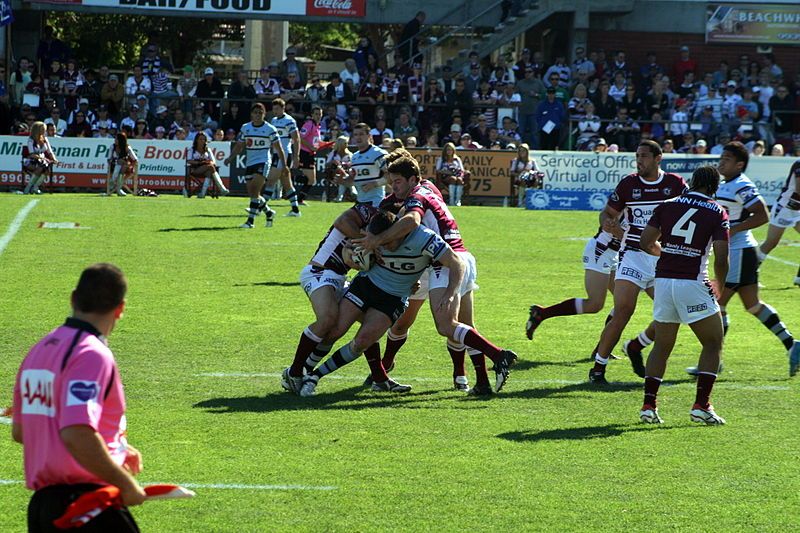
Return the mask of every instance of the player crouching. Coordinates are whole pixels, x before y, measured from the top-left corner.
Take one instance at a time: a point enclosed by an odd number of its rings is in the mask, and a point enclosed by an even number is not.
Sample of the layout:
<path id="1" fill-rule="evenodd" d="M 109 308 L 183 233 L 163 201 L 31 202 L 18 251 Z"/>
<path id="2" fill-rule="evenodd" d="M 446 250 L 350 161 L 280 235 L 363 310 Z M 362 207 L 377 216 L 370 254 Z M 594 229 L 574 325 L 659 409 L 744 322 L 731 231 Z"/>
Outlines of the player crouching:
<path id="1" fill-rule="evenodd" d="M 656 396 L 666 369 L 667 360 L 674 346 L 680 324 L 689 324 L 702 346 L 698 371 L 696 399 L 690 414 L 691 421 L 713 425 L 726 423 L 715 412 L 709 401 L 719 366 L 723 340 L 722 316 L 715 295 L 728 273 L 729 229 L 728 216 L 724 208 L 712 199 L 719 186 L 721 176 L 715 167 L 705 166 L 697 169 L 693 174 L 690 191 L 672 201 L 663 203 L 656 207 L 641 236 L 641 249 L 659 258 L 656 265 L 654 302 L 655 342 L 647 361 L 644 391 L 644 404 L 640 411 L 640 419 L 646 423 L 662 423 L 657 408 Z M 716 288 L 708 281 L 707 266 L 709 252 L 713 245 Z"/>

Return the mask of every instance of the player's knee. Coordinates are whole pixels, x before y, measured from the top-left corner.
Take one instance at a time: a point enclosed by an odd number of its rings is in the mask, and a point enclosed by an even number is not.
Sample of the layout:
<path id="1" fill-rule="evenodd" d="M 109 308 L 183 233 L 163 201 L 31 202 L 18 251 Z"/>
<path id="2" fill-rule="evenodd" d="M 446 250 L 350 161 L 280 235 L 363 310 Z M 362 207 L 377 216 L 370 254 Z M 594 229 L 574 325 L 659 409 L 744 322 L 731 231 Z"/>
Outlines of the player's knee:
<path id="1" fill-rule="evenodd" d="M 351 348 L 353 352 L 359 354 L 364 352 L 369 346 L 375 342 L 374 339 L 369 339 L 363 334 L 360 333 L 356 335 L 351 343 Z"/>
<path id="2" fill-rule="evenodd" d="M 448 320 L 437 320 L 436 323 L 437 332 L 442 336 L 446 337 L 450 337 L 454 334 L 456 325 L 454 321 Z"/>
<path id="3" fill-rule="evenodd" d="M 605 302 L 604 299 L 594 299 L 590 298 L 583 301 L 583 314 L 592 314 L 597 313 L 602 310 Z"/>
<path id="4" fill-rule="evenodd" d="M 622 321 L 626 323 L 632 316 L 635 310 L 635 306 L 631 305 L 627 303 L 620 303 L 622 304 L 615 303 L 614 310 L 614 314 L 612 320 L 617 322 Z"/>
<path id="5" fill-rule="evenodd" d="M 398 321 L 392 326 L 390 330 L 391 334 L 397 337 L 402 337 L 407 336 L 408 332 L 410 328 L 407 324 L 402 324 Z"/>
<path id="6" fill-rule="evenodd" d="M 759 301 L 758 303 L 750 307 L 746 307 L 746 305 L 745 305 L 747 312 L 755 316 L 757 316 L 761 311 L 763 307 L 763 303 Z"/>
<path id="7" fill-rule="evenodd" d="M 322 337 L 326 336 L 329 332 L 333 331 L 336 325 L 337 317 L 333 315 L 328 314 L 317 318 L 317 321 L 312 329 L 316 332 L 318 336 Z"/>

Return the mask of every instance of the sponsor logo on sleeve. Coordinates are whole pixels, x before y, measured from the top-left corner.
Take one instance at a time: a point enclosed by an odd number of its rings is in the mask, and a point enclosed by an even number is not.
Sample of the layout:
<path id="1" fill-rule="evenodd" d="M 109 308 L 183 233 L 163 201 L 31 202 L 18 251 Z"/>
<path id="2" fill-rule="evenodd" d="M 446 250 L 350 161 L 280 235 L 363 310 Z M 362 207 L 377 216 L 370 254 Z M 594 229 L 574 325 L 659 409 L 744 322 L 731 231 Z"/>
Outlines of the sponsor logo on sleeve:
<path id="1" fill-rule="evenodd" d="M 667 196 L 671 196 L 672 191 L 671 187 L 665 187 L 663 190 L 664 195 Z"/>
<path id="2" fill-rule="evenodd" d="M 55 407 L 53 401 L 53 389 L 54 373 L 48 370 L 38 369 L 29 369 L 22 372 L 20 380 L 20 389 L 22 404 L 21 409 L 22 415 L 42 415 L 50 417 L 55 417 Z"/>
<path id="3" fill-rule="evenodd" d="M 67 406 L 85 405 L 91 403 L 96 403 L 99 395 L 100 387 L 97 381 L 72 380 L 68 382 L 67 391 Z"/>

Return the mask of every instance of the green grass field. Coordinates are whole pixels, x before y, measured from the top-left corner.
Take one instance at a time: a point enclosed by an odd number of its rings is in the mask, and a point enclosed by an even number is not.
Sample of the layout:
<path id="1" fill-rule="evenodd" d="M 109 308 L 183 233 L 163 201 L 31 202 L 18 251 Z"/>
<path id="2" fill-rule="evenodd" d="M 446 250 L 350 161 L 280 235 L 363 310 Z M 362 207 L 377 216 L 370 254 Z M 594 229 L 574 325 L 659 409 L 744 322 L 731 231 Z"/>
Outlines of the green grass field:
<path id="1" fill-rule="evenodd" d="M 332 220 L 346 205 L 313 203 L 300 219 L 279 218 L 272 229 L 235 230 L 244 219 L 244 199 L 107 198 L 85 195 L 44 195 L 0 258 L 0 405 L 9 405 L 15 373 L 28 348 L 69 314 L 69 295 L 82 268 L 95 261 L 113 261 L 126 272 L 130 284 L 127 312 L 111 338 L 126 388 L 130 442 L 144 453 L 143 482 L 245 485 L 251 488 L 198 488 L 195 500 L 149 503 L 133 511 L 143 531 L 173 532 L 330 531 L 601 530 L 784 531 L 800 529 L 800 378 L 790 382 L 784 347 L 736 302 L 730 306 L 731 328 L 725 351 L 726 368 L 712 398 L 728 426 L 700 427 L 688 421 L 695 387 L 682 370 L 696 361 L 699 346 L 687 328 L 681 334 L 659 400 L 664 427 L 640 425 L 641 383 L 625 360 L 614 362 L 607 373 L 616 386 L 599 392 L 584 383 L 604 315 L 555 319 L 542 325 L 532 343 L 523 336 L 528 306 L 583 295 L 582 239 L 594 233 L 598 214 L 469 207 L 454 208 L 466 242 L 478 261 L 477 326 L 487 337 L 521 356 L 504 391 L 491 400 L 474 400 L 451 390 L 450 359 L 424 308 L 392 375 L 415 386 L 408 396 L 389 396 L 364 390 L 360 384 L 369 369 L 362 359 L 320 383 L 317 398 L 302 399 L 281 391 L 278 374 L 291 360 L 299 334 L 314 316 L 296 279 Z M 10 426 L 0 426 L 0 531 L 23 531 L 29 493 L 22 485 L 22 448 L 10 440 Z M 797 267 L 771 260 L 762 267 L 763 299 L 775 306 L 790 329 L 800 335 L 800 289 L 791 285 Z M 0 202 L 0 236 L 30 198 L 2 195 Z M 800 259 L 800 236 L 792 231 L 774 256 L 796 264 Z M 650 320 L 651 304 L 644 300 L 625 335 L 637 333 Z M 42 222 L 78 222 L 84 230 L 37 229 Z M 307 488 L 272 489 L 257 486 L 303 486 Z"/>

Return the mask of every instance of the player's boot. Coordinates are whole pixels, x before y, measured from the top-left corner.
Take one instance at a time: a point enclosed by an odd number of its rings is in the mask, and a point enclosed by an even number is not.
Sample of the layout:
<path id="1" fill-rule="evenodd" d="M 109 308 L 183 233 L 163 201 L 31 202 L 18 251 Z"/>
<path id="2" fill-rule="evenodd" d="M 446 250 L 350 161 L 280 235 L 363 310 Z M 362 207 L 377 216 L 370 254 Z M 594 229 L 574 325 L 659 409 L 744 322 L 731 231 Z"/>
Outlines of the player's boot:
<path id="1" fill-rule="evenodd" d="M 373 382 L 371 389 L 372 391 L 381 392 L 406 393 L 411 391 L 412 387 L 409 385 L 404 385 L 397 382 L 390 378 L 383 382 Z"/>
<path id="2" fill-rule="evenodd" d="M 690 366 L 692 367 L 687 367 L 686 370 L 687 374 L 697 377 L 699 373 L 699 369 L 695 366 Z M 724 365 L 722 361 L 720 361 L 720 362 L 717 373 L 718 375 L 722 373 L 724 370 Z"/>
<path id="3" fill-rule="evenodd" d="M 695 403 L 690 413 L 690 417 L 693 422 L 702 423 L 709 425 L 722 425 L 726 423 L 725 420 L 716 414 L 712 405 L 710 404 L 705 408 Z"/>
<path id="4" fill-rule="evenodd" d="M 800 276 L 796 276 L 794 279 L 794 285 L 800 287 Z"/>
<path id="5" fill-rule="evenodd" d="M 517 356 L 513 351 L 507 350 L 501 350 L 499 361 L 494 365 L 494 369 L 496 376 L 495 391 L 500 392 L 508 379 L 511 369 L 517 358 Z"/>
<path id="6" fill-rule="evenodd" d="M 315 395 L 316 391 L 316 387 L 319 381 L 319 377 L 315 375 L 308 375 L 303 378 L 302 387 L 300 388 L 299 395 L 302 397 L 310 397 Z"/>
<path id="7" fill-rule="evenodd" d="M 255 226 L 252 223 L 246 222 L 239 226 L 239 228 L 246 229 L 251 229 Z"/>
<path id="8" fill-rule="evenodd" d="M 370 373 L 364 381 L 363 384 L 364 387 L 370 387 L 374 382 L 372 378 L 372 374 Z M 387 374 L 393 370 L 395 366 L 394 362 L 393 361 L 389 368 L 386 368 L 385 371 Z"/>
<path id="9" fill-rule="evenodd" d="M 644 378 L 646 373 L 645 366 L 643 360 L 643 356 L 641 351 L 630 348 L 630 340 L 623 343 L 623 352 L 630 360 L 634 372 L 638 377 Z"/>
<path id="10" fill-rule="evenodd" d="M 299 210 L 297 211 L 291 210 L 293 211 L 290 211 L 284 216 L 289 217 L 300 217 L 303 215 L 302 214 Z"/>
<path id="11" fill-rule="evenodd" d="M 789 352 L 789 372 L 791 378 L 796 375 L 800 369 L 800 340 L 795 340 L 793 345 Z"/>
<path id="12" fill-rule="evenodd" d="M 275 211 L 267 207 L 265 211 L 266 219 L 266 227 L 272 227 L 276 213 Z"/>
<path id="13" fill-rule="evenodd" d="M 2 410 L 2 414 L 0 414 L 0 419 L 8 419 L 10 424 L 10 421 L 13 416 L 13 407 L 8 407 Z"/>
<path id="14" fill-rule="evenodd" d="M 295 377 L 290 375 L 290 368 L 286 367 L 282 373 L 281 384 L 284 389 L 298 395 L 303 385 L 303 377 Z"/>
<path id="15" fill-rule="evenodd" d="M 465 392 L 469 392 L 470 389 L 467 376 L 455 376 L 453 380 L 454 389 L 458 391 Z"/>
<path id="16" fill-rule="evenodd" d="M 526 335 L 529 340 L 532 340 L 535 331 L 538 327 L 543 321 L 542 314 L 542 308 L 537 305 L 532 305 L 529 310 L 529 318 L 526 324 Z"/>
<path id="17" fill-rule="evenodd" d="M 606 386 L 610 383 L 606 380 L 604 372 L 595 372 L 594 369 L 590 369 L 588 378 L 590 383 L 595 385 Z"/>
<path id="18" fill-rule="evenodd" d="M 640 411 L 639 415 L 642 422 L 650 424 L 662 424 L 663 420 L 659 415 L 657 408 L 653 407 L 649 405 L 645 404 Z"/>
<path id="19" fill-rule="evenodd" d="M 494 393 L 489 383 L 484 384 L 477 384 L 469 389 L 468 395 L 476 397 L 491 397 Z"/>

